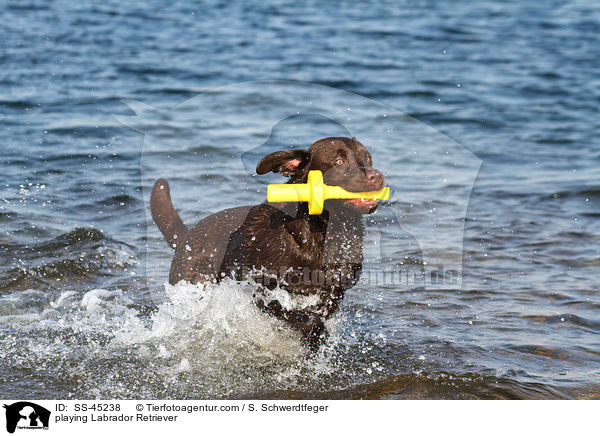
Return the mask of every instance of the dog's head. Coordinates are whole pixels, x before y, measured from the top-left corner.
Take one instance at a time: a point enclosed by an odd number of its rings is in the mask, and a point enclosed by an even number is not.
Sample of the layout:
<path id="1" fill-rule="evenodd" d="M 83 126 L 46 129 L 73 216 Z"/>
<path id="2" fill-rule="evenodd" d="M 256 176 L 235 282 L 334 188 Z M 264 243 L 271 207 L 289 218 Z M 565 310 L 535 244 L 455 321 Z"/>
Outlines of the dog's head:
<path id="1" fill-rule="evenodd" d="M 338 137 L 330 137 L 319 140 L 312 144 L 308 150 L 292 150 L 275 152 L 264 157 L 259 163 L 256 170 L 257 174 L 265 174 L 270 171 L 279 173 L 290 178 L 291 183 L 306 183 L 309 170 L 320 170 L 323 174 L 324 182 L 328 185 L 340 186 L 350 192 L 363 192 L 379 190 L 384 186 L 385 182 L 383 174 L 372 166 L 372 158 L 366 147 L 354 138 Z M 373 213 L 377 207 L 377 200 L 354 199 L 352 200 L 344 200 L 343 204 L 356 209 L 362 213 Z M 339 200 L 329 200 L 338 202 Z"/>

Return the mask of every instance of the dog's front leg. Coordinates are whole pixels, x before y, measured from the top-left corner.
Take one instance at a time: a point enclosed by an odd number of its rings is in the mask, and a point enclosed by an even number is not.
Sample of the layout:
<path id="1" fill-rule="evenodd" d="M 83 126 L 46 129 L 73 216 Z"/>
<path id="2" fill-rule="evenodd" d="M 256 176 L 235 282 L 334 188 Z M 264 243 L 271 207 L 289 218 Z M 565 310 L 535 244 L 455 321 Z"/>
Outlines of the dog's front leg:
<path id="1" fill-rule="evenodd" d="M 271 315 L 287 322 L 293 327 L 300 331 L 303 334 L 302 343 L 311 351 L 315 353 L 324 342 L 327 336 L 327 331 L 321 317 L 316 313 L 300 310 L 285 310 L 278 301 L 272 301 L 266 305 L 261 301 L 258 306 Z"/>

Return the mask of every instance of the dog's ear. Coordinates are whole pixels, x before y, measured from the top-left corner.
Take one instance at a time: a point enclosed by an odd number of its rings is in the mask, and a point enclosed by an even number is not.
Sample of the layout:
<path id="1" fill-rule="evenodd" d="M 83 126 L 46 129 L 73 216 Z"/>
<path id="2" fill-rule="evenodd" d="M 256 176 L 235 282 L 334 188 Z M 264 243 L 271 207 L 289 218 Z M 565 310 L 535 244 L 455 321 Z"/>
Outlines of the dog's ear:
<path id="1" fill-rule="evenodd" d="M 295 176 L 300 174 L 302 170 L 308 163 L 310 159 L 310 153 L 306 150 L 290 150 L 288 151 L 280 151 L 269 154 L 262 159 L 257 166 L 256 173 L 260 175 L 265 174 L 271 171 L 276 173 L 278 172 L 285 176 Z"/>

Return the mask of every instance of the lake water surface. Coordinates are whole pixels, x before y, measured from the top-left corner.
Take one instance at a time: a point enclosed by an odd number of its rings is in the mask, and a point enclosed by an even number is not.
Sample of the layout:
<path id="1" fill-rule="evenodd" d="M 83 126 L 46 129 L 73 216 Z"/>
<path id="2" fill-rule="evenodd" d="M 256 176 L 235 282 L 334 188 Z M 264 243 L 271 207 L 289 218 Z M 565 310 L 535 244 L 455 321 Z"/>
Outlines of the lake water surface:
<path id="1" fill-rule="evenodd" d="M 122 3 L 110 0 L 100 4 L 60 1 L 5 2 L 0 7 L 0 275 L 0 398 L 600 398 L 600 44 L 600 4 L 593 2 L 384 2 L 208 2 L 194 7 L 184 2 L 151 1 Z M 171 251 L 149 219 L 148 192 L 157 176 L 169 178 L 176 207 L 189 226 L 222 208 L 264 202 L 267 182 L 280 182 L 278 176 L 258 178 L 251 171 L 261 155 L 290 146 L 305 147 L 320 137 L 351 134 L 367 145 L 392 189 L 392 200 L 366 219 L 365 273 L 362 281 L 347 293 L 340 314 L 330 322 L 331 339 L 317 357 L 307 357 L 294 332 L 258 311 L 251 302 L 253 284 L 226 281 L 216 286 L 166 285 Z M 428 278 L 439 266 L 459 274 L 445 281 L 406 280 L 425 271 Z M 385 281 L 376 274 L 396 271 L 403 278 Z"/>

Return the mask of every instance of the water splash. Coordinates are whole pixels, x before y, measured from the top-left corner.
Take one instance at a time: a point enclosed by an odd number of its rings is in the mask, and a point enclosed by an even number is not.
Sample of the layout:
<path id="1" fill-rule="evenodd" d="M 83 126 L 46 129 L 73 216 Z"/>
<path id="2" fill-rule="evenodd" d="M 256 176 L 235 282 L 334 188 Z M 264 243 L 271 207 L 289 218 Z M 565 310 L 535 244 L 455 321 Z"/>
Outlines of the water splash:
<path id="1" fill-rule="evenodd" d="M 303 389 L 340 370 L 334 350 L 340 339 L 340 317 L 327 322 L 332 333 L 328 343 L 318 355 L 309 357 L 300 342 L 300 334 L 283 323 L 258 310 L 252 298 L 257 286 L 250 282 L 237 282 L 227 279 L 219 284 L 191 284 L 183 282 L 173 286 L 165 284 L 165 299 L 148 315 L 144 315 L 124 290 L 93 289 L 83 293 L 72 290 L 52 294 L 36 290 L 14 292 L 0 297 L 2 331 L 0 335 L 0 356 L 7 365 L 9 373 L 22 372 L 27 368 L 41 368 L 48 373 L 43 384 L 51 386 L 60 381 L 63 394 L 67 384 L 70 396 L 103 398 L 120 397 L 217 398 L 242 395 L 267 389 L 274 390 Z"/>

